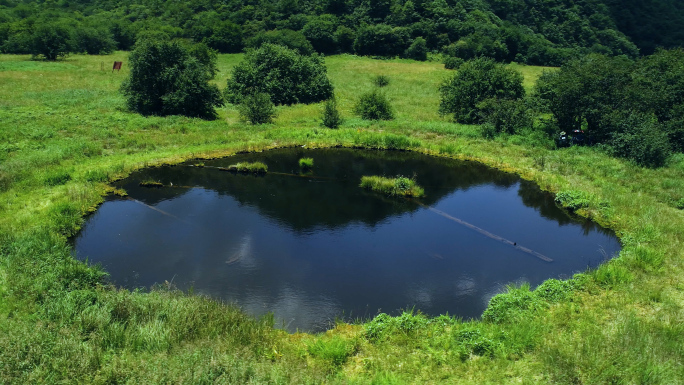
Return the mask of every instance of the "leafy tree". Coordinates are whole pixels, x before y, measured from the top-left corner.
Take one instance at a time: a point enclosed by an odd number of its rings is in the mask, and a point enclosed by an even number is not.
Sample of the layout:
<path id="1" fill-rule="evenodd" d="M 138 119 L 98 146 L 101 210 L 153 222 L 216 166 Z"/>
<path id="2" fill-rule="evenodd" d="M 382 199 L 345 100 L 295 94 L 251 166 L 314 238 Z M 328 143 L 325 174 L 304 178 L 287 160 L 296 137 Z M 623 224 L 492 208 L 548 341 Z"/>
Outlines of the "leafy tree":
<path id="1" fill-rule="evenodd" d="M 225 21 L 216 24 L 211 31 L 211 34 L 203 39 L 202 42 L 206 43 L 208 46 L 222 53 L 235 53 L 240 52 L 243 48 L 243 34 L 242 29 L 240 26 L 229 21 Z"/>
<path id="2" fill-rule="evenodd" d="M 212 62 L 208 65 L 193 57 L 189 48 L 177 42 L 159 41 L 144 39 L 137 42 L 135 48 L 129 55 L 130 75 L 122 84 L 121 91 L 125 96 L 128 107 L 133 111 L 146 115 L 181 115 L 206 118 L 215 118 L 216 114 L 214 107 L 224 105 L 220 92 L 216 86 L 208 83 L 213 78 Z"/>
<path id="3" fill-rule="evenodd" d="M 663 132 L 662 127 L 657 121 L 654 115 L 618 111 L 609 115 L 607 119 L 612 127 L 607 144 L 614 155 L 629 159 L 641 166 L 655 168 L 664 166 L 671 152 L 671 148 L 668 138 L 667 133 Z"/>
<path id="4" fill-rule="evenodd" d="M 571 61 L 561 67 L 559 71 L 545 73 L 539 78 L 535 87 L 536 94 L 543 104 L 553 115 L 560 129 L 569 132 L 576 129 L 584 129 L 594 143 L 599 143 L 607 140 L 612 129 L 610 125 L 605 124 L 605 117 L 614 111 L 623 109 L 627 100 L 626 88 L 630 83 L 631 71 L 634 63 L 624 58 L 612 58 L 602 55 L 593 54 L 580 59 Z"/>
<path id="5" fill-rule="evenodd" d="M 76 30 L 73 34 L 73 42 L 72 44 L 74 52 L 85 53 L 92 55 L 109 54 L 115 50 L 117 44 L 109 30 L 101 28 L 84 27 Z"/>
<path id="6" fill-rule="evenodd" d="M 41 56 L 46 60 L 53 61 L 65 56 L 69 53 L 70 49 L 69 43 L 71 38 L 69 30 L 66 26 L 56 23 L 46 23 L 38 26 L 32 36 L 31 41 L 31 53 L 36 57 Z"/>
<path id="7" fill-rule="evenodd" d="M 337 50 L 335 37 L 334 35 L 336 31 L 336 21 L 334 16 L 330 15 L 320 15 L 322 16 L 310 20 L 303 28 L 302 31 L 303 35 L 310 41 L 314 49 L 318 52 L 326 54 L 334 53 Z"/>
<path id="8" fill-rule="evenodd" d="M 443 83 L 440 87 L 441 98 L 439 112 L 444 115 L 453 114 L 455 120 L 464 123 L 470 124 L 483 122 L 481 106 L 477 105 L 488 99 L 509 100 L 521 99 L 524 95 L 523 77 L 520 73 L 495 62 L 488 58 L 479 58 L 467 62 L 460 66 L 459 71 Z"/>
<path id="9" fill-rule="evenodd" d="M 249 51 L 242 62 L 234 67 L 231 79 L 229 79 L 226 91 L 226 96 L 231 103 L 239 103 L 241 99 L 248 95 L 262 92 L 268 94 L 275 105 L 302 103 L 313 103 L 328 99 L 333 95 L 333 87 L 327 76 L 327 71 L 322 58 L 318 55 L 306 56 L 286 47 L 267 43 L 263 45 L 258 49 Z"/>

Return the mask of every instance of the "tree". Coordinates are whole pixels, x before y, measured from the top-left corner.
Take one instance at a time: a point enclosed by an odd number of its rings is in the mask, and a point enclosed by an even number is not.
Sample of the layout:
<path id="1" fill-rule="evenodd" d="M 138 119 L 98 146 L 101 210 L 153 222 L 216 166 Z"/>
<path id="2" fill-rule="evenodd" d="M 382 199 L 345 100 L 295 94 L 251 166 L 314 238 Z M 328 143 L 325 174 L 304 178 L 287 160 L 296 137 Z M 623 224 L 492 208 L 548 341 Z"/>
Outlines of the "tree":
<path id="1" fill-rule="evenodd" d="M 69 53 L 70 49 L 69 45 L 70 37 L 69 30 L 64 26 L 56 23 L 40 24 L 33 34 L 31 40 L 31 53 L 36 57 L 41 56 L 46 60 L 53 61 L 65 56 Z"/>
<path id="2" fill-rule="evenodd" d="M 467 124 L 481 123 L 483 119 L 481 108 L 478 104 L 488 99 L 511 100 L 519 99 L 524 96 L 523 79 L 522 74 L 488 58 L 479 58 L 464 63 L 454 75 L 443 83 L 440 87 L 441 98 L 439 112 L 444 115 L 453 114 L 455 120 Z"/>
<path id="3" fill-rule="evenodd" d="M 226 96 L 231 103 L 238 103 L 246 96 L 262 92 L 268 94 L 272 102 L 277 105 L 303 103 L 313 103 L 329 99 L 333 94 L 333 87 L 327 76 L 327 71 L 322 57 L 318 55 L 306 56 L 286 47 L 267 43 L 258 49 L 249 51 L 245 56 L 244 60 L 234 67 L 232 75 L 227 84 Z"/>
<path id="4" fill-rule="evenodd" d="M 109 54 L 113 52 L 117 44 L 114 40 L 111 32 L 102 28 L 83 27 L 76 30 L 73 35 L 73 51 L 81 53 L 85 53 L 92 55 Z"/>
<path id="5" fill-rule="evenodd" d="M 359 30 L 353 47 L 355 52 L 360 55 L 375 55 L 387 57 L 392 57 L 401 55 L 407 47 L 408 33 L 406 29 L 402 28 L 393 28 L 385 23 L 363 27 Z"/>
<path id="6" fill-rule="evenodd" d="M 209 83 L 213 76 L 213 63 L 207 65 L 191 55 L 191 49 L 177 42 L 163 41 L 155 41 L 145 39 L 137 42 L 135 48 L 129 55 L 130 75 L 122 84 L 121 91 L 125 96 L 128 107 L 133 111 L 146 115 L 181 115 L 206 118 L 215 118 L 216 114 L 214 107 L 224 105 L 219 88 Z"/>
<path id="7" fill-rule="evenodd" d="M 393 110 L 385 94 L 381 93 L 376 89 L 362 95 L 357 103 L 354 107 L 354 112 L 362 118 L 368 120 L 390 120 L 394 119 L 394 115 Z"/>
<path id="8" fill-rule="evenodd" d="M 302 33 L 302 32 L 284 29 L 282 30 L 277 30 L 262 32 L 249 40 L 247 45 L 252 48 L 258 48 L 267 43 L 280 45 L 297 51 L 303 55 L 310 55 L 315 51 L 312 45 Z"/>
<path id="9" fill-rule="evenodd" d="M 634 64 L 626 58 L 612 58 L 602 55 L 593 54 L 579 59 L 573 60 L 563 65 L 559 71 L 544 73 L 538 80 L 535 86 L 535 93 L 542 103 L 553 115 L 560 129 L 569 132 L 576 129 L 584 129 L 593 143 L 600 143 L 605 141 L 610 137 L 611 126 L 606 124 L 605 117 L 614 111 L 624 109 L 628 103 L 626 88 L 630 83 L 631 73 Z"/>
<path id="10" fill-rule="evenodd" d="M 330 15 L 322 15 L 319 17 L 313 18 L 303 27 L 302 32 L 305 37 L 310 41 L 316 51 L 322 53 L 327 54 L 334 53 L 337 49 L 335 40 L 336 22 L 334 16 Z"/>

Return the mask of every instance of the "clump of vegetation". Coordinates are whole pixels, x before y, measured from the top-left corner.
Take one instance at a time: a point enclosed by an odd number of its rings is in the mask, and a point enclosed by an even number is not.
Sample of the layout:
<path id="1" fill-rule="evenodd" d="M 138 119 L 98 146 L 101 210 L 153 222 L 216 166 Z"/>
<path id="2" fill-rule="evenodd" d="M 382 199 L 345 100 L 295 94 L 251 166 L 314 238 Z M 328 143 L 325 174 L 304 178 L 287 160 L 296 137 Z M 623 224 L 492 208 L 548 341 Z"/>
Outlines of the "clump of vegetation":
<path id="1" fill-rule="evenodd" d="M 417 37 L 406 50 L 403 55 L 407 58 L 420 61 L 426 61 L 427 57 L 428 49 L 426 40 L 422 37 Z"/>
<path id="2" fill-rule="evenodd" d="M 533 123 L 533 118 L 530 108 L 523 99 L 501 99 L 491 98 L 478 103 L 475 107 L 480 111 L 481 119 L 483 122 L 483 136 L 489 138 L 502 133 L 509 134 L 515 134 L 520 132 L 525 128 L 531 128 Z"/>
<path id="3" fill-rule="evenodd" d="M 241 119 L 255 125 L 260 124 L 272 123 L 277 114 L 276 113 L 275 106 L 268 94 L 264 93 L 257 93 L 252 95 L 248 95 L 242 98 L 237 108 L 240 115 Z"/>
<path id="4" fill-rule="evenodd" d="M 440 86 L 441 97 L 439 111 L 441 115 L 453 114 L 454 120 L 462 123 L 471 124 L 483 122 L 482 109 L 478 105 L 488 99 L 503 100 L 514 100 L 522 98 L 525 93 L 523 86 L 523 77 L 520 73 L 501 64 L 496 63 L 491 58 L 479 58 L 464 63 L 455 74 Z"/>
<path id="5" fill-rule="evenodd" d="M 161 183 L 161 182 L 149 179 L 145 180 L 144 180 L 139 183 L 139 186 L 143 187 L 154 188 L 158 188 L 163 187 L 163 183 Z"/>
<path id="6" fill-rule="evenodd" d="M 302 170 L 309 170 L 313 168 L 314 162 L 313 158 L 303 158 L 299 159 L 299 165 Z"/>
<path id="7" fill-rule="evenodd" d="M 54 186 L 63 185 L 73 178 L 68 172 L 64 171 L 55 171 L 48 174 L 45 179 L 44 183 L 48 186 Z"/>
<path id="8" fill-rule="evenodd" d="M 215 54 L 199 58 L 192 55 L 192 50 L 178 42 L 148 40 L 148 38 L 138 42 L 129 57 L 130 75 L 122 84 L 121 90 L 126 98 L 127 106 L 133 111 L 146 115 L 183 115 L 193 117 L 216 118 L 214 107 L 223 105 L 223 99 L 217 86 L 209 83 L 215 72 Z"/>
<path id="9" fill-rule="evenodd" d="M 420 197 L 424 195 L 424 190 L 416 184 L 416 180 L 401 176 L 394 178 L 389 178 L 378 176 L 363 176 L 361 179 L 360 187 L 392 196 Z"/>
<path id="10" fill-rule="evenodd" d="M 362 118 L 368 120 L 390 120 L 394 119 L 394 113 L 392 108 L 386 95 L 374 89 L 371 91 L 362 95 L 354 108 L 354 112 Z"/>
<path id="11" fill-rule="evenodd" d="M 554 200 L 562 206 L 572 211 L 579 210 L 579 209 L 588 207 L 590 203 L 590 198 L 588 194 L 582 191 L 572 190 L 560 191 L 556 196 Z"/>
<path id="12" fill-rule="evenodd" d="M 324 102 L 323 109 L 322 123 L 325 127 L 332 128 L 338 128 L 342 124 L 343 120 L 339 111 L 337 107 L 337 102 L 334 96 Z"/>
<path id="13" fill-rule="evenodd" d="M 261 93 L 268 94 L 275 105 L 289 105 L 299 103 L 315 103 L 331 98 L 333 94 L 333 87 L 327 76 L 327 71 L 322 57 L 316 54 L 309 56 L 303 55 L 298 52 L 280 45 L 264 44 L 259 48 L 248 52 L 243 61 L 233 68 L 232 77 L 227 81 L 226 96 L 230 103 L 240 103 L 242 99 L 251 95 Z"/>
<path id="14" fill-rule="evenodd" d="M 310 355 L 327 361 L 335 368 L 340 366 L 345 363 L 350 356 L 353 355 L 357 348 L 356 343 L 338 336 L 335 336 L 327 340 L 319 339 L 308 345 L 307 350 Z"/>
<path id="15" fill-rule="evenodd" d="M 465 62 L 462 58 L 451 56 L 447 56 L 444 60 L 444 65 L 445 69 L 454 70 L 459 68 Z"/>
<path id="16" fill-rule="evenodd" d="M 227 169 L 228 171 L 246 173 L 250 173 L 261 174 L 267 172 L 267 165 L 261 162 L 240 162 L 236 164 L 229 165 Z"/>
<path id="17" fill-rule="evenodd" d="M 390 84 L 390 80 L 389 76 L 381 74 L 376 76 L 373 79 L 373 84 L 378 87 L 384 87 Z"/>
<path id="18" fill-rule="evenodd" d="M 40 23 L 30 39 L 30 51 L 34 57 L 41 57 L 49 61 L 54 61 L 67 55 L 70 51 L 70 41 L 71 37 L 69 27 L 60 23 L 53 22 L 49 23 Z"/>

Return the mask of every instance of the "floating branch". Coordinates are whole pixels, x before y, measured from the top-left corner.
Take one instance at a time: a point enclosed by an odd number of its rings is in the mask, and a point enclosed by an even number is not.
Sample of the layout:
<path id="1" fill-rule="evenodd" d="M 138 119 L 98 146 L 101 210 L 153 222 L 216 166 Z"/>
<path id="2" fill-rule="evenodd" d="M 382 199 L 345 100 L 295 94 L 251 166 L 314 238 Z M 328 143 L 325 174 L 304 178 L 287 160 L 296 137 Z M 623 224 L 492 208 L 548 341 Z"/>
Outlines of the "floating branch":
<path id="1" fill-rule="evenodd" d="M 553 262 L 553 259 L 523 246 L 487 231 L 474 225 L 452 216 L 442 211 L 424 204 L 416 200 L 412 200 L 419 205 L 441 216 L 456 222 L 492 239 L 505 243 L 519 250 L 534 256 L 546 262 Z"/>

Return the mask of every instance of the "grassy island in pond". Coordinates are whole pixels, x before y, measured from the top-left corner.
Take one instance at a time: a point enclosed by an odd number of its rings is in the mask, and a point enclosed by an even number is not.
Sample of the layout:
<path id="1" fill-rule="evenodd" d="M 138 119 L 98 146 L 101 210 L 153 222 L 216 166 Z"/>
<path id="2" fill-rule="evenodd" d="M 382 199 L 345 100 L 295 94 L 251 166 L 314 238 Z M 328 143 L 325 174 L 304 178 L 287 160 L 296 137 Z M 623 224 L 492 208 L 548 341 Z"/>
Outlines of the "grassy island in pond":
<path id="1" fill-rule="evenodd" d="M 389 178 L 378 176 L 362 176 L 360 187 L 393 196 L 420 197 L 424 195 L 424 190 L 414 182 L 416 180 L 401 176 L 394 178 Z"/>
<path id="2" fill-rule="evenodd" d="M 228 166 L 227 170 L 233 172 L 249 173 L 262 174 L 267 172 L 267 167 L 264 163 L 260 162 L 241 162 L 236 164 Z"/>

